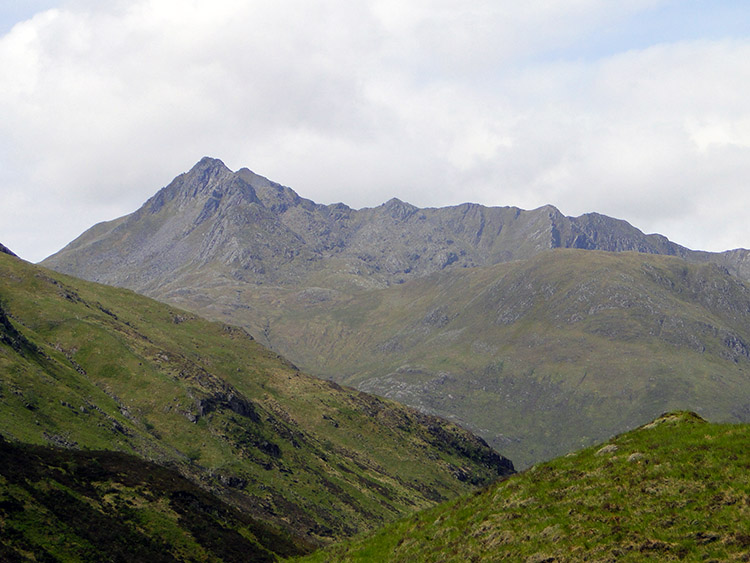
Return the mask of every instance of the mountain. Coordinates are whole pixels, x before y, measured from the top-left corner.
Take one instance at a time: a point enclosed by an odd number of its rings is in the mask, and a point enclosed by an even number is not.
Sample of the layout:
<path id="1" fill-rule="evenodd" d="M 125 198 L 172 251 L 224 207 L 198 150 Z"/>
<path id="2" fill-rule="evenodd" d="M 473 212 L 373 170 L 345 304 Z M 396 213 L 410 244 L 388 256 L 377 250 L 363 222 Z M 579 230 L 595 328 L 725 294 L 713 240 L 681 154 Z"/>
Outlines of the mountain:
<path id="1" fill-rule="evenodd" d="M 79 450 L 103 450 L 130 454 L 175 471 L 283 538 L 298 549 L 359 533 L 420 508 L 426 507 L 513 472 L 512 464 L 487 446 L 482 440 L 445 421 L 360 392 L 308 376 L 287 361 L 260 345 L 243 329 L 202 320 L 195 315 L 124 290 L 78 280 L 0 253 L 0 434 L 7 440 Z M 115 484 L 112 491 L 86 496 L 97 503 L 128 499 L 134 511 L 142 503 Z M 241 533 L 253 544 L 264 543 L 245 526 Z M 90 458 L 76 457 L 59 463 L 91 465 Z M 75 488 L 63 490 L 87 504 Z M 27 487 L 25 495 L 44 500 Z M 12 492 L 19 504 L 27 502 Z"/>
<path id="2" fill-rule="evenodd" d="M 672 256 L 555 249 L 524 261 L 438 273 L 389 288 L 320 300 L 308 300 L 310 290 L 289 294 L 270 315 L 270 337 L 277 350 L 288 351 L 300 366 L 322 376 L 446 417 L 476 432 L 521 468 L 580 448 L 647 421 L 670 409 L 692 409 L 715 421 L 750 422 L 750 287 L 715 264 L 693 265 Z M 234 318 L 246 319 L 238 309 Z"/>
<path id="3" fill-rule="evenodd" d="M 474 204 L 435 209 L 421 209 L 394 198 L 379 207 L 354 210 L 343 204 L 321 205 L 298 196 L 293 190 L 272 182 L 244 168 L 233 173 L 221 161 L 205 157 L 186 173 L 180 175 L 131 215 L 95 226 L 42 263 L 47 267 L 93 281 L 127 287 L 160 299 L 198 284 L 242 283 L 341 289 L 383 287 L 441 271 L 526 259 L 551 248 L 569 248 L 674 255 L 696 262 L 713 261 L 750 280 L 750 251 L 740 250 L 717 254 L 689 250 L 658 235 L 646 235 L 625 222 L 594 213 L 575 218 L 567 217 L 549 205 L 528 212 L 514 207 L 486 207 Z"/>
<path id="4" fill-rule="evenodd" d="M 693 413 L 671 412 L 636 430 L 620 435 L 607 442 L 538 466 L 470 496 L 443 504 L 385 527 L 373 535 L 317 552 L 302 561 L 460 562 L 471 561 L 519 561 L 536 562 L 573 561 L 746 561 L 750 552 L 750 534 L 746 523 L 750 520 L 750 456 L 746 447 L 750 434 L 750 425 L 710 425 Z"/>
<path id="5" fill-rule="evenodd" d="M 571 219 L 549 205 L 532 211 L 467 204 L 439 209 L 420 209 L 395 199 L 375 208 L 354 210 L 342 204 L 319 205 L 245 169 L 233 173 L 217 160 L 206 158 L 159 192 L 134 214 L 94 227 L 43 263 L 55 269 L 100 282 L 127 287 L 210 318 L 242 325 L 256 338 L 310 373 L 401 401 L 425 412 L 445 416 L 476 432 L 522 467 L 583 447 L 646 421 L 669 409 L 691 409 L 718 421 L 750 421 L 750 303 L 748 250 L 714 254 L 689 250 L 658 235 L 646 235 L 625 222 L 594 213 Z"/>

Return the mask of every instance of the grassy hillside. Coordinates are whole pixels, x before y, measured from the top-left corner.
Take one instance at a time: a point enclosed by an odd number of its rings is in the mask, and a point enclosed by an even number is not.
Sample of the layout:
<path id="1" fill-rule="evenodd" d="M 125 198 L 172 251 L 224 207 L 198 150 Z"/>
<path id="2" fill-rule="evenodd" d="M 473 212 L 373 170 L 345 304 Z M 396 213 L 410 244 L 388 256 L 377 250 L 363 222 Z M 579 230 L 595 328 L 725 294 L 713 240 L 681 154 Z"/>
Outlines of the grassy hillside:
<path id="1" fill-rule="evenodd" d="M 677 258 L 633 253 L 556 250 L 525 261 L 445 272 L 380 290 L 348 293 L 321 289 L 291 290 L 269 287 L 233 293 L 221 285 L 202 289 L 211 297 L 198 308 L 202 313 L 240 322 L 306 371 L 454 419 L 472 429 L 522 467 L 572 451 L 644 423 L 667 410 L 688 409 L 717 421 L 750 422 L 750 288 L 715 264 L 694 265 Z"/>
<path id="2" fill-rule="evenodd" d="M 243 561 L 270 562 L 278 560 L 276 555 L 292 555 L 309 551 L 312 546 L 254 519 L 221 501 L 174 471 L 119 452 L 72 450 L 52 447 L 13 444 L 0 438 L 0 561 L 141 561 L 158 562 L 181 561 Z"/>
<path id="3" fill-rule="evenodd" d="M 48 271 L 0 253 L 0 434 L 12 440 L 77 449 L 122 451 L 170 467 L 249 514 L 317 543 L 358 533 L 489 482 L 512 470 L 512 465 L 477 438 L 449 424 L 386 401 L 310 377 L 254 341 L 244 330 L 208 321 L 127 291 L 89 283 Z"/>
<path id="4" fill-rule="evenodd" d="M 301 560 L 310 561 L 452 562 L 483 561 L 570 562 L 579 561 L 748 561 L 750 557 L 750 454 L 747 445 L 750 438 L 750 425 L 710 425 L 693 413 L 678 412 L 665 415 L 649 424 L 591 448 L 540 465 L 475 494 L 436 507 L 390 525 L 371 536 L 330 548 Z"/>

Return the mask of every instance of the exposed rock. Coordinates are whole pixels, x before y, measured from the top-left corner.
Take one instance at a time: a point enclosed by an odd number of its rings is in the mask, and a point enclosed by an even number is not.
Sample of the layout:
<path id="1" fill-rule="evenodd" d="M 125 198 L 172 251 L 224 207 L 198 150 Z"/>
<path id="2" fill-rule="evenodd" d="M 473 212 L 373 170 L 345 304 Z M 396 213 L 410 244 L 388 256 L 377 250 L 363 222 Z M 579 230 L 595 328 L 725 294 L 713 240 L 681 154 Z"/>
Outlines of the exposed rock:
<path id="1" fill-rule="evenodd" d="M 250 419 L 254 422 L 259 422 L 260 418 L 252 404 L 249 400 L 235 393 L 218 392 L 208 397 L 196 400 L 196 406 L 199 416 L 204 416 L 218 409 L 227 409 L 239 415 Z"/>
<path id="2" fill-rule="evenodd" d="M 389 285 L 442 270 L 493 264 L 530 257 L 542 251 L 558 247 L 673 255 L 695 262 L 715 262 L 733 273 L 750 280 L 750 251 L 738 250 L 719 254 L 693 251 L 669 241 L 661 235 L 646 235 L 626 222 L 595 213 L 569 218 L 550 205 L 533 210 L 465 204 L 450 207 L 422 209 L 394 198 L 379 207 L 354 210 L 343 204 L 321 205 L 301 197 L 292 190 L 245 169 L 233 173 L 219 160 L 206 157 L 151 198 L 135 214 L 95 226 L 43 263 L 48 267 L 87 279 L 126 287 L 158 297 L 173 289 L 191 285 L 183 280 L 206 268 L 216 280 L 217 269 L 228 277 L 252 283 L 277 283 L 294 286 L 320 271 L 331 271 L 338 283 L 363 283 Z M 346 263 L 345 274 L 339 267 Z"/>
<path id="3" fill-rule="evenodd" d="M 26 355 L 38 355 L 38 348 L 16 329 L 6 312 L 0 303 L 0 343 L 8 345 L 16 351 Z"/>
<path id="4" fill-rule="evenodd" d="M 66 436 L 62 435 L 54 434 L 50 434 L 44 431 L 43 435 L 48 442 L 52 445 L 63 448 L 73 449 L 78 447 L 78 443 L 74 441 L 69 440 Z"/>
<path id="5" fill-rule="evenodd" d="M 614 444 L 608 444 L 599 449 L 595 454 L 597 456 L 601 456 L 616 452 L 618 450 L 618 446 Z"/>

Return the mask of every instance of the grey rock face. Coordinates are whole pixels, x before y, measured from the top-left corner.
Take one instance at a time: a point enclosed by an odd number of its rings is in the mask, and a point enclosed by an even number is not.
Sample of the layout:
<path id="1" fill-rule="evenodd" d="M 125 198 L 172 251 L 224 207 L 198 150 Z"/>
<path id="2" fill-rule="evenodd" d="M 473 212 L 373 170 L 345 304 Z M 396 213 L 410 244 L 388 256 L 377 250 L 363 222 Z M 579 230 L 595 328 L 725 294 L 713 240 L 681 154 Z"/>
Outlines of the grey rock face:
<path id="1" fill-rule="evenodd" d="M 355 210 L 343 204 L 322 205 L 302 198 L 292 190 L 245 169 L 233 173 L 221 161 L 207 157 L 162 189 L 133 214 L 94 227 L 44 262 L 45 266 L 91 280 L 127 287 L 155 295 L 160 287 L 201 271 L 256 284 L 303 286 L 311 276 L 325 276 L 331 286 L 351 284 L 378 288 L 442 270 L 494 264 L 528 257 L 552 248 L 576 248 L 617 252 L 628 251 L 679 256 L 693 262 L 715 262 L 746 279 L 750 279 L 750 253 L 742 249 L 719 254 L 692 251 L 658 235 L 646 235 L 626 222 L 594 213 L 574 218 L 564 216 L 551 205 L 528 211 L 512 207 L 489 207 L 468 203 L 451 207 L 421 209 L 394 198 L 379 207 Z"/>

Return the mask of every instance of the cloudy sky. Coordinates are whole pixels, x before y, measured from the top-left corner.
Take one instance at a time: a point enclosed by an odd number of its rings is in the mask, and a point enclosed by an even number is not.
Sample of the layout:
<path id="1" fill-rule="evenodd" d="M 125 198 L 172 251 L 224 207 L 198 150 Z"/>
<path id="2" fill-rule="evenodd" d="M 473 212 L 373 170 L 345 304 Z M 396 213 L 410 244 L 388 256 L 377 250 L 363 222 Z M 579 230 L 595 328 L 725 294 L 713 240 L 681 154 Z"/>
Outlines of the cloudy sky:
<path id="1" fill-rule="evenodd" d="M 626 220 L 646 232 L 659 232 L 688 247 L 717 251 L 750 245 L 750 8 L 745 0 L 282 0 L 6 0 L 0 3 L 0 241 L 28 260 L 37 261 L 54 252 L 95 223 L 129 213 L 205 155 L 221 158 L 231 169 L 247 167 L 320 203 L 344 202 L 353 207 L 375 206 L 394 196 L 420 206 L 445 206 L 466 201 L 531 209 L 550 202 L 569 216 L 595 211 Z"/>

